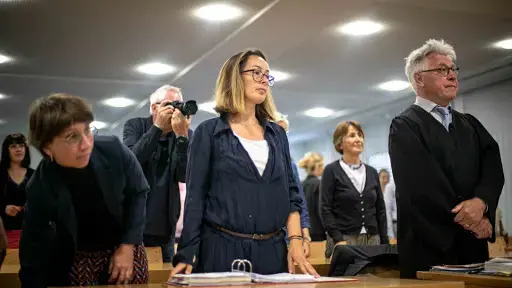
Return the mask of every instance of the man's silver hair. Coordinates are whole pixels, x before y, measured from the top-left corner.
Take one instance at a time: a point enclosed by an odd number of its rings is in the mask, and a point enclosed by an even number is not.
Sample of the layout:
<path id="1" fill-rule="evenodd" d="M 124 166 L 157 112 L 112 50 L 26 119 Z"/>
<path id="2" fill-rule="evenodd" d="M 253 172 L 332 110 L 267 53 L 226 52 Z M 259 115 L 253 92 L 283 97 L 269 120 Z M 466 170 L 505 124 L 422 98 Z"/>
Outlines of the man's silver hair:
<path id="1" fill-rule="evenodd" d="M 429 39 L 424 45 L 417 49 L 411 52 L 407 58 L 405 58 L 406 62 L 405 68 L 405 72 L 408 78 L 409 82 L 412 86 L 415 93 L 417 93 L 417 89 L 414 77 L 414 74 L 418 72 L 423 70 L 427 70 L 427 65 L 426 58 L 429 54 L 434 53 L 444 55 L 451 59 L 452 61 L 456 61 L 456 54 L 454 48 L 443 40 Z"/>
<path id="2" fill-rule="evenodd" d="M 167 94 L 169 91 L 173 91 L 180 95 L 179 96 L 183 101 L 183 97 L 180 88 L 168 85 L 164 85 L 158 89 L 150 95 L 150 112 L 152 115 L 153 111 L 151 103 L 152 104 L 153 104 L 161 102 L 165 99 L 166 99 Z"/>

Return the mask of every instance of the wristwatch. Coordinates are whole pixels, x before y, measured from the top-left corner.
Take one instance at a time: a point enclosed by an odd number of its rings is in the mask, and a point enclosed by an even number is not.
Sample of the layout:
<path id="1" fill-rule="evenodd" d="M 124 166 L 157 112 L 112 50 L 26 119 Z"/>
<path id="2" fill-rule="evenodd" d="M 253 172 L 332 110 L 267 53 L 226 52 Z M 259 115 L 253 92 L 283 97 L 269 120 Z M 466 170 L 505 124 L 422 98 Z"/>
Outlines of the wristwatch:
<path id="1" fill-rule="evenodd" d="M 176 140 L 178 144 L 183 144 L 187 142 L 188 141 L 188 137 L 186 136 L 177 136 Z"/>

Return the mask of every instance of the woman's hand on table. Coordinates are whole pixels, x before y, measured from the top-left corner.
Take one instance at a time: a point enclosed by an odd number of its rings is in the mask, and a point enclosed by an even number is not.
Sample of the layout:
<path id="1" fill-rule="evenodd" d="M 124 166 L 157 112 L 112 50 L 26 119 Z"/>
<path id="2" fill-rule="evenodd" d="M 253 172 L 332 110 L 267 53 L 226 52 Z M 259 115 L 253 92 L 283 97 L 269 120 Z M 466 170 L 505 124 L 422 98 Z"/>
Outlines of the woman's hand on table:
<path id="1" fill-rule="evenodd" d="M 298 265 L 300 269 L 303 273 L 312 275 L 316 277 L 320 277 L 311 264 L 309 263 L 304 254 L 304 250 L 303 243 L 302 239 L 290 239 L 290 246 L 288 250 L 288 267 L 289 273 L 295 273 L 295 269 L 294 262 Z"/>
<path id="2" fill-rule="evenodd" d="M 178 263 L 172 270 L 169 277 L 168 281 L 172 281 L 175 275 L 179 274 L 183 272 L 185 273 L 183 274 L 191 274 L 192 270 L 192 265 L 184 263 Z"/>

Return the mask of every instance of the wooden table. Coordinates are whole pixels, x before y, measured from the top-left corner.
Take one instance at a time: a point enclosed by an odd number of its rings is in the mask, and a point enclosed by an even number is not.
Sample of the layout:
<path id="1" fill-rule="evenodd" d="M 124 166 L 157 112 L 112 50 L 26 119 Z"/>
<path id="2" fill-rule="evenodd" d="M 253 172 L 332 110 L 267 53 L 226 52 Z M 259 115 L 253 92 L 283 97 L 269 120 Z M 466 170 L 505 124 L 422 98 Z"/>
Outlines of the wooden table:
<path id="1" fill-rule="evenodd" d="M 302 284 L 282 285 L 251 285 L 242 287 L 267 288 L 265 287 L 278 288 L 283 287 L 290 288 L 294 287 L 304 288 L 308 287 L 321 288 L 331 288 L 335 287 L 352 288 L 381 288 L 388 287 L 439 288 L 464 288 L 464 282 L 445 282 L 429 281 L 411 280 L 397 279 L 381 278 L 372 276 L 366 277 L 349 277 L 361 280 L 357 282 L 337 283 Z M 133 285 L 129 287 L 148 288 L 167 287 L 163 283 L 167 281 L 171 268 L 170 264 L 150 264 L 150 280 L 151 284 L 143 285 Z M 21 286 L 18 277 L 19 265 L 3 265 L 0 274 L 0 286 L 12 288 Z M 100 286 L 103 287 L 117 287 L 115 286 Z M 512 287 L 510 286 L 495 286 L 498 287 Z M 168 286 L 172 288 L 177 286 Z"/>
<path id="2" fill-rule="evenodd" d="M 167 281 L 171 271 L 172 267 L 171 263 L 157 263 L 148 265 L 149 273 L 149 283 L 163 283 Z M 19 287 L 21 286 L 19 281 L 18 274 L 20 267 L 19 265 L 3 265 L 0 271 L 0 287 L 5 287 L 3 286 L 5 283 L 6 287 Z M 329 264 L 324 263 L 322 264 L 313 264 L 313 266 L 316 270 L 321 276 L 327 276 L 329 268 Z M 296 271 L 298 272 L 300 268 L 296 267 Z"/>
<path id="3" fill-rule="evenodd" d="M 419 271 L 421 272 L 417 272 L 417 278 L 424 280 L 445 281 L 461 281 L 465 282 L 467 288 L 481 288 L 504 287 L 512 287 L 512 277 L 498 276 L 490 276 L 471 274 L 458 273 L 444 272 L 423 272 Z"/>
<path id="4" fill-rule="evenodd" d="M 244 287 L 251 288 L 308 288 L 312 287 L 317 288 L 332 288 L 336 287 L 347 288 L 390 288 L 388 287 L 400 288 L 464 288 L 464 282 L 448 282 L 428 281 L 414 280 L 394 279 L 390 279 L 374 277 L 350 277 L 360 279 L 356 282 L 350 282 L 342 283 L 344 282 L 332 283 L 322 283 L 314 284 L 316 283 L 298 284 L 262 284 L 238 286 L 215 286 L 219 288 L 231 288 L 235 287 L 244 288 Z M 132 285 L 129 287 L 137 288 L 180 287 L 178 286 L 167 285 L 163 284 Z M 123 286 L 94 286 L 97 287 L 107 288 L 106 287 L 118 288 Z"/>

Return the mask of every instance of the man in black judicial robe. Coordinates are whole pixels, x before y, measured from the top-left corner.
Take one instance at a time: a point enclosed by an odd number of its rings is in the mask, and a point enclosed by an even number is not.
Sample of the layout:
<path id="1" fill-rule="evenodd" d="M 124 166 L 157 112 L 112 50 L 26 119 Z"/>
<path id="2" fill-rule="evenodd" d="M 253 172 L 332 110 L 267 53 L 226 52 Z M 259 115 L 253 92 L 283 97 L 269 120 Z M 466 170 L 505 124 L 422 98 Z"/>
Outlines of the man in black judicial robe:
<path id="1" fill-rule="evenodd" d="M 401 278 L 416 278 L 416 271 L 427 270 L 433 265 L 481 263 L 489 259 L 487 242 L 494 242 L 495 213 L 504 182 L 504 176 L 498 144 L 478 120 L 471 115 L 458 112 L 450 107 L 450 103 L 456 96 L 458 90 L 457 67 L 453 62 L 455 58 L 454 48 L 443 41 L 429 40 L 426 44 L 411 53 L 407 59 L 406 72 L 417 95 L 416 102 L 393 120 L 390 127 L 389 150 L 396 187 L 398 210 L 398 243 Z"/>

